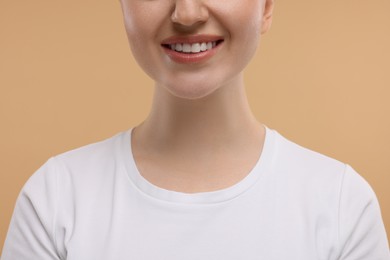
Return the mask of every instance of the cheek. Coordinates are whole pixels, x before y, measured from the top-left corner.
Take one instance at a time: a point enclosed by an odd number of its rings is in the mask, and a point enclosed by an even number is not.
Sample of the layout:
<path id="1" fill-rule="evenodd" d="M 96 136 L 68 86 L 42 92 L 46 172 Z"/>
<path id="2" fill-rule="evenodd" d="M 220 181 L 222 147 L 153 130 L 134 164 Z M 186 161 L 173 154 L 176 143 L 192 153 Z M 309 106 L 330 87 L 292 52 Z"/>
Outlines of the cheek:
<path id="1" fill-rule="evenodd" d="M 149 61 L 148 57 L 152 55 L 153 49 L 151 45 L 155 44 L 155 36 L 161 23 L 161 6 L 156 6 L 156 2 L 152 1 L 126 0 L 122 6 L 125 27 L 128 39 L 129 45 L 134 57 L 138 63 L 143 68 L 147 70 Z"/>
<path id="2" fill-rule="evenodd" d="M 246 4 L 248 5 L 243 4 L 244 8 L 242 6 L 240 12 L 237 12 L 237 18 L 235 22 L 237 28 L 236 30 L 243 41 L 248 43 L 252 42 L 260 36 L 262 19 L 262 8 L 261 1 L 245 1 L 250 3 Z M 242 25 L 238 27 L 237 25 Z"/>
<path id="3" fill-rule="evenodd" d="M 143 23 L 142 20 L 142 13 L 138 12 L 137 13 L 137 8 L 133 8 L 132 6 L 128 6 L 124 12 L 124 19 L 126 32 L 129 39 L 130 46 L 137 45 L 137 41 L 141 41 L 144 36 L 148 29 L 145 25 L 148 23 Z"/>
<path id="4" fill-rule="evenodd" d="M 262 12 L 262 8 L 261 1 L 245 0 L 240 0 L 244 3 L 233 13 L 232 18 L 227 20 L 228 25 L 225 27 L 231 28 L 230 35 L 232 43 L 232 47 L 231 51 L 235 54 L 234 56 L 240 55 L 238 56 L 242 57 L 236 60 L 240 63 L 238 65 L 243 69 L 250 61 L 254 56 L 258 46 L 261 34 Z"/>
<path id="5" fill-rule="evenodd" d="M 147 39 L 149 40 L 154 40 L 155 34 L 164 19 L 163 14 L 166 3 L 161 3 L 167 1 L 162 1 L 158 3 L 155 1 L 133 0 L 123 0 L 122 10 L 124 18 L 125 26 L 130 43 L 139 41 Z"/>
<path id="6" fill-rule="evenodd" d="M 258 0 L 230 0 L 222 5 L 216 2 L 215 5 L 216 14 L 217 18 L 222 24 L 228 32 L 230 37 L 233 42 L 237 42 L 242 48 L 249 47 L 253 45 L 257 46 L 257 42 L 261 32 L 262 15 L 263 11 L 263 5 L 264 1 Z"/>

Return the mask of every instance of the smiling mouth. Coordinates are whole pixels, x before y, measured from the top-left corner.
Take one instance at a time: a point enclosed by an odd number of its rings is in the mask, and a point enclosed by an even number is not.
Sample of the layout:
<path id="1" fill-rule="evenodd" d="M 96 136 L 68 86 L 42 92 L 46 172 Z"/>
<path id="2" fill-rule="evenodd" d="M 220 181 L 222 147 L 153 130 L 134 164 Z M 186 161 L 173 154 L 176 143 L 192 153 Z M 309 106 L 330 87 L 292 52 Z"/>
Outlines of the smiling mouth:
<path id="1" fill-rule="evenodd" d="M 224 41 L 225 40 L 219 40 L 215 41 L 204 42 L 192 43 L 182 43 L 166 44 L 162 44 L 163 47 L 180 53 L 193 54 L 204 52 L 210 50 L 214 48 Z"/>

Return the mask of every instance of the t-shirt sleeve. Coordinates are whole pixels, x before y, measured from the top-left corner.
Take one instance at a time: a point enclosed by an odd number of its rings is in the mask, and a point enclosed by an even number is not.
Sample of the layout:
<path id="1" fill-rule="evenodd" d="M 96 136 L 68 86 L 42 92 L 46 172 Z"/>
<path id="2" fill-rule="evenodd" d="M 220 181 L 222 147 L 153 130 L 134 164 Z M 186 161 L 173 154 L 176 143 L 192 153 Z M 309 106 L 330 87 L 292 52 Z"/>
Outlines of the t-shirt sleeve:
<path id="1" fill-rule="evenodd" d="M 47 162 L 40 167 L 29 179 L 25 184 L 18 196 L 3 249 L 1 260 L 22 260 L 26 259 L 33 260 L 57 260 L 61 259 L 58 255 L 55 244 L 54 233 L 55 220 L 57 208 L 57 188 L 58 176 L 54 158 L 50 158 Z"/>
<path id="2" fill-rule="evenodd" d="M 339 234 L 340 256 L 339 260 L 390 260 L 390 255 L 388 241 L 382 217 L 379 203 L 375 193 L 367 181 L 350 166 L 346 165 L 341 188 L 339 210 Z"/>

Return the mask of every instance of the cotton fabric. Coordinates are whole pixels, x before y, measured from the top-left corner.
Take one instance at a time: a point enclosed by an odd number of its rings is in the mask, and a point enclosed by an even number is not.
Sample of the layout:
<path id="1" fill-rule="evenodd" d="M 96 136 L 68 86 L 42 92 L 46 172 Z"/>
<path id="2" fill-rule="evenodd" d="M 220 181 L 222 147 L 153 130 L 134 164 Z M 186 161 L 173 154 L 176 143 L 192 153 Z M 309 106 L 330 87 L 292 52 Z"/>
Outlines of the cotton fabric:
<path id="1" fill-rule="evenodd" d="M 19 194 L 3 249 L 1 260 L 112 260 L 278 260 L 390 260 L 388 242 L 377 197 L 368 182 L 349 165 L 301 146 L 289 140 L 276 131 L 265 126 L 266 130 L 265 142 L 259 159 L 254 167 L 244 179 L 227 188 L 210 192 L 186 193 L 163 189 L 149 182 L 138 171 L 131 149 L 131 128 L 104 140 L 51 157 L 30 177 Z"/>

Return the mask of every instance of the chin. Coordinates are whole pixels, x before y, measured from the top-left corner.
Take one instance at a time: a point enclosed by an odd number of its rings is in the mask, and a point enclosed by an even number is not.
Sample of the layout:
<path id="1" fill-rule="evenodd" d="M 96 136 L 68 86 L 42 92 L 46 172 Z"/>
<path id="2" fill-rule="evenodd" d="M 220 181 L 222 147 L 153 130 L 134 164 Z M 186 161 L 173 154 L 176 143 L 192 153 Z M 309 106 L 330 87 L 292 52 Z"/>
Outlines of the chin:
<path id="1" fill-rule="evenodd" d="M 208 87 L 203 85 L 203 87 L 195 86 L 191 86 L 183 87 L 183 85 L 182 85 L 178 87 L 168 87 L 167 89 L 170 94 L 176 97 L 181 99 L 192 100 L 197 100 L 205 98 L 212 95 L 216 90 L 216 88 L 214 88 Z"/>
<path id="2" fill-rule="evenodd" d="M 190 100 L 196 100 L 214 96 L 222 90 L 225 86 L 230 84 L 230 79 L 226 79 L 224 74 L 216 73 L 214 71 L 214 75 L 210 75 L 210 73 L 184 73 L 186 74 L 179 73 L 169 78 L 164 78 L 167 80 L 160 80 L 157 84 L 158 87 L 161 87 L 167 91 L 173 96 L 178 98 Z"/>

